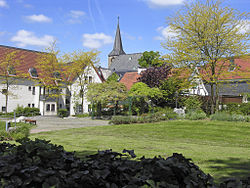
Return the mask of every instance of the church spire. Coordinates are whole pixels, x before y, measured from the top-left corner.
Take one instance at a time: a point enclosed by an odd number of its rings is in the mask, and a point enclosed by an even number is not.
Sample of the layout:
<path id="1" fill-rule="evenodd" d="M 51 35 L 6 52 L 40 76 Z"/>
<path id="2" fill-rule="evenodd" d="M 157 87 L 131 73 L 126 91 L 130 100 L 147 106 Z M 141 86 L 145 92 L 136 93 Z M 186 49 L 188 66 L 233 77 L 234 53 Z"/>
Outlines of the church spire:
<path id="1" fill-rule="evenodd" d="M 121 37 L 119 25 L 119 15 L 118 17 L 118 21 L 116 33 L 114 44 L 113 49 L 109 54 L 108 56 L 118 56 L 124 54 L 126 54 L 123 50 Z"/>

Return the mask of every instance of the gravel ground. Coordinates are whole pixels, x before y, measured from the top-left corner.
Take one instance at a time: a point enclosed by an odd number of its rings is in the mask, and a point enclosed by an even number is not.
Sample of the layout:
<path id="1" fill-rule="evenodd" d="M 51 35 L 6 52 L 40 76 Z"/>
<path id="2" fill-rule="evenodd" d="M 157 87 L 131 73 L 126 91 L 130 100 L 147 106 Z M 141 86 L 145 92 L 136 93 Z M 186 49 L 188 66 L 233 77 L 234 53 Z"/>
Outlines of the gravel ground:
<path id="1" fill-rule="evenodd" d="M 108 121 L 104 120 L 91 120 L 91 118 L 77 118 L 71 117 L 67 118 L 51 117 L 39 116 L 35 116 L 37 117 L 32 117 L 27 119 L 33 119 L 37 121 L 37 126 L 31 130 L 31 133 L 35 133 L 42 132 L 58 130 L 74 128 L 88 127 L 91 126 L 101 126 L 108 125 Z"/>

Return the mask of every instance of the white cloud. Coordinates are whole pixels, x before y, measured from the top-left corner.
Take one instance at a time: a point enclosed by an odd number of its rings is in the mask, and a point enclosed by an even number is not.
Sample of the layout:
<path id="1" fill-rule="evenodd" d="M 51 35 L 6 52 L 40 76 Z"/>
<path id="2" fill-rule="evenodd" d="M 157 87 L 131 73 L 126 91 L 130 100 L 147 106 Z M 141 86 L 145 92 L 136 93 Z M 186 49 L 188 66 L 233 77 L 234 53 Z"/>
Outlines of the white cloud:
<path id="1" fill-rule="evenodd" d="M 161 26 L 162 27 L 158 27 L 157 30 L 157 32 L 161 35 L 159 36 L 154 37 L 155 40 L 165 40 L 169 38 L 173 38 L 177 36 L 178 34 L 170 28 L 170 26 L 165 27 Z"/>
<path id="2" fill-rule="evenodd" d="M 8 6 L 5 0 L 0 0 L 0 7 L 8 7 Z"/>
<path id="3" fill-rule="evenodd" d="M 16 35 L 11 38 L 12 43 L 13 42 L 17 42 L 17 45 L 20 47 L 25 47 L 29 45 L 34 46 L 44 47 L 48 47 L 55 39 L 53 36 L 49 35 L 45 35 L 41 37 L 38 37 L 32 32 L 24 30 L 19 30 Z"/>
<path id="4" fill-rule="evenodd" d="M 86 14 L 84 11 L 76 10 L 71 10 L 69 14 L 70 19 L 67 21 L 72 24 L 78 23 L 82 23 L 82 19 L 81 21 L 82 17 Z"/>
<path id="5" fill-rule="evenodd" d="M 81 17 L 85 15 L 85 12 L 77 10 L 71 10 L 70 12 L 70 16 L 73 18 L 77 18 Z"/>
<path id="6" fill-rule="evenodd" d="M 183 4 L 185 0 L 142 0 L 145 1 L 149 6 L 150 7 L 165 7 L 175 5 L 179 5 Z"/>
<path id="7" fill-rule="evenodd" d="M 95 48 L 99 48 L 107 44 L 111 44 L 113 41 L 112 37 L 108 35 L 106 35 L 103 33 L 95 33 L 93 34 L 83 34 L 83 45 L 84 47 L 93 48 L 91 49 Z"/>
<path id="8" fill-rule="evenodd" d="M 33 22 L 52 22 L 52 19 L 42 14 L 38 14 L 40 15 L 36 15 L 26 16 L 26 18 L 27 20 Z"/>
<path id="9" fill-rule="evenodd" d="M 0 37 L 4 36 L 6 33 L 5 31 L 0 31 Z"/>

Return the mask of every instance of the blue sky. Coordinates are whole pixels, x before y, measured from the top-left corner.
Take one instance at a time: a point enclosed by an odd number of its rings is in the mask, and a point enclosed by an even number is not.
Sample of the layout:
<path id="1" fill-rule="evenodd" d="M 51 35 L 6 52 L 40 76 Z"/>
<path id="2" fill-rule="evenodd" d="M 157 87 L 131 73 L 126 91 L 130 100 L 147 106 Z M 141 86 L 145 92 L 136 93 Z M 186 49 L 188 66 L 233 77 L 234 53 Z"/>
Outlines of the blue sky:
<path id="1" fill-rule="evenodd" d="M 114 37 L 117 24 L 117 17 L 120 16 L 120 26 L 124 51 L 127 53 L 132 53 L 148 51 L 152 50 L 159 51 L 163 54 L 167 52 L 161 47 L 161 43 L 166 35 L 168 35 L 167 28 L 165 21 L 167 16 L 173 15 L 188 0 L 0 0 L 0 44 L 28 49 L 43 51 L 53 40 L 57 40 L 57 45 L 62 52 L 71 52 L 75 50 L 82 49 L 86 51 L 95 48 L 101 51 L 100 58 L 100 65 L 107 68 L 107 55 L 112 50 Z M 242 12 L 249 12 L 250 0 L 225 0 L 224 4 L 237 9 Z"/>

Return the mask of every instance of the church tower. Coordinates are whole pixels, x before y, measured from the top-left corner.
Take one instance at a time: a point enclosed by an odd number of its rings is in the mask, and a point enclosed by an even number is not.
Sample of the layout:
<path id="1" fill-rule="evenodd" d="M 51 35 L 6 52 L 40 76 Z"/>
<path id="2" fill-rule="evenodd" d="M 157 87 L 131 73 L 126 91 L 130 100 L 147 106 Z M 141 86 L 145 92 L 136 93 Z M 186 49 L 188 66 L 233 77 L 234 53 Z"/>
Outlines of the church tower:
<path id="1" fill-rule="evenodd" d="M 116 32 L 115 39 L 113 47 L 113 50 L 109 53 L 108 58 L 108 66 L 110 67 L 111 64 L 113 59 L 117 56 L 126 54 L 123 49 L 121 37 L 119 25 L 119 16 L 118 18 L 118 22 Z"/>

